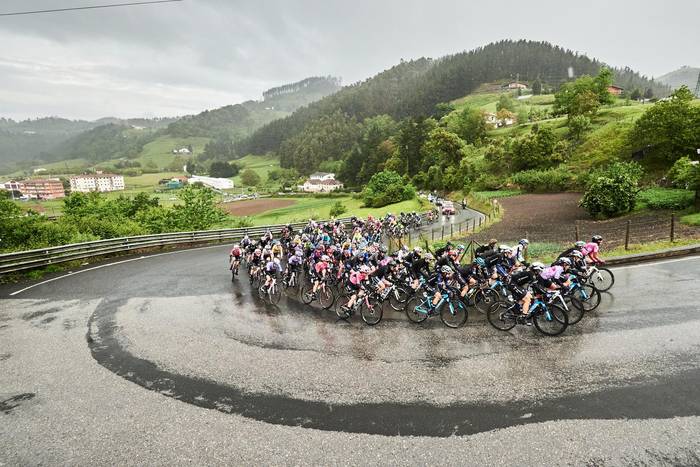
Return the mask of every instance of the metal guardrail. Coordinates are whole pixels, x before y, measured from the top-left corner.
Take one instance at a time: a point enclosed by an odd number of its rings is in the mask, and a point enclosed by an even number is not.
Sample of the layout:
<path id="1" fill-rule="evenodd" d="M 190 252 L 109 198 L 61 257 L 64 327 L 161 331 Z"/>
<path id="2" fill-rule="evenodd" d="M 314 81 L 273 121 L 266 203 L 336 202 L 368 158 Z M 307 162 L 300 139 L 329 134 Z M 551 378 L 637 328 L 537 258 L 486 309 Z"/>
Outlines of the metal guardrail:
<path id="1" fill-rule="evenodd" d="M 253 237 L 262 235 L 269 229 L 273 235 L 279 235 L 286 224 L 229 229 L 168 233 L 107 239 L 25 251 L 9 253 L 0 255 L 0 274 L 16 272 L 71 261 L 129 251 L 171 245 L 232 241 L 241 239 L 246 235 Z M 295 230 L 305 227 L 307 223 L 291 223 Z M 346 225 L 352 222 L 350 218 L 337 219 Z"/>

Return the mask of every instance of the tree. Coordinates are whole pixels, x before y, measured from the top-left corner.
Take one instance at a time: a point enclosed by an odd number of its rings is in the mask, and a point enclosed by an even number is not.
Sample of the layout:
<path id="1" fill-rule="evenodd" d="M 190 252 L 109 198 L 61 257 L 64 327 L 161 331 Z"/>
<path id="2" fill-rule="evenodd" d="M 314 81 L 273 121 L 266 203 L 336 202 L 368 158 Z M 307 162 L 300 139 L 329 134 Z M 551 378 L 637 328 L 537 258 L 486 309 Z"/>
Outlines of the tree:
<path id="1" fill-rule="evenodd" d="M 196 165 L 193 160 L 188 160 L 185 166 L 185 171 L 190 174 L 192 175 L 195 174 L 196 169 L 197 169 Z"/>
<path id="2" fill-rule="evenodd" d="M 639 164 L 632 162 L 625 163 L 621 162 L 615 162 L 606 168 L 592 173 L 588 181 L 585 193 L 580 203 L 593 217 L 611 217 L 618 214 L 631 211 L 634 207 L 638 189 L 638 183 L 644 171 Z"/>
<path id="3" fill-rule="evenodd" d="M 631 92 L 630 97 L 631 100 L 638 101 L 642 96 L 642 95 L 641 91 L 637 88 L 636 88 Z"/>
<path id="4" fill-rule="evenodd" d="M 542 92 L 542 84 L 538 77 L 538 79 L 533 80 L 532 89 L 533 95 L 540 95 Z"/>
<path id="5" fill-rule="evenodd" d="M 584 133 L 589 130 L 591 126 L 591 122 L 590 118 L 584 115 L 575 115 L 569 117 L 568 121 L 569 135 L 574 142 L 578 142 L 582 141 Z"/>
<path id="6" fill-rule="evenodd" d="M 530 133 L 520 138 L 513 140 L 511 147 L 513 170 L 516 171 L 535 169 L 549 168 L 561 162 L 560 154 L 554 152 L 557 141 L 555 134 L 550 128 L 533 125 Z"/>
<path id="7" fill-rule="evenodd" d="M 486 137 L 487 129 L 487 124 L 483 112 L 479 109 L 466 107 L 447 121 L 447 129 L 452 132 L 457 134 L 461 138 L 468 144 L 474 144 L 480 142 Z"/>
<path id="8" fill-rule="evenodd" d="M 420 118 L 407 118 L 401 122 L 397 139 L 398 155 L 402 163 L 401 166 L 400 174 L 406 174 L 411 178 L 420 171 L 422 167 L 422 149 L 423 145 L 428 138 L 429 133 L 437 126 L 437 122 L 433 119 Z"/>
<path id="9" fill-rule="evenodd" d="M 233 165 L 229 163 L 222 161 L 215 161 L 211 163 L 209 171 L 210 176 L 214 177 L 227 178 L 235 176 L 239 171 L 238 165 Z"/>
<path id="10" fill-rule="evenodd" d="M 171 171 L 174 172 L 181 172 L 187 163 L 183 157 L 178 155 L 179 156 L 175 156 L 167 168 Z"/>
<path id="11" fill-rule="evenodd" d="M 496 107 L 497 111 L 504 109 L 514 113 L 515 109 L 515 102 L 508 93 L 503 93 L 499 98 L 498 103 L 497 101 Z"/>
<path id="12" fill-rule="evenodd" d="M 261 182 L 261 178 L 256 171 L 250 168 L 246 168 L 241 174 L 241 182 L 246 186 L 258 186 Z"/>
<path id="13" fill-rule="evenodd" d="M 443 128 L 439 127 L 431 131 L 427 140 L 422 148 L 423 162 L 423 170 L 426 171 L 432 166 L 438 166 L 444 168 L 457 165 L 463 156 L 464 142 L 459 136 Z"/>
<path id="14" fill-rule="evenodd" d="M 652 89 L 653 88 L 647 87 L 644 93 L 644 98 L 647 99 L 651 99 L 654 97 L 654 93 Z"/>
<path id="15" fill-rule="evenodd" d="M 381 207 L 398 202 L 415 198 L 415 188 L 410 184 L 405 183 L 403 177 L 395 172 L 386 170 L 377 173 L 372 176 L 362 193 L 362 197 L 366 207 Z"/>
<path id="16" fill-rule="evenodd" d="M 347 212 L 347 208 L 346 207 L 341 201 L 337 201 L 337 202 L 333 204 L 330 210 L 329 215 L 334 218 L 336 218 L 346 212 Z"/>
<path id="17" fill-rule="evenodd" d="M 652 166 L 659 165 L 667 167 L 678 159 L 686 155 L 695 154 L 696 149 L 700 147 L 700 107 L 691 105 L 694 96 L 686 86 L 682 86 L 672 94 L 668 100 L 657 102 L 636 121 L 629 137 L 630 144 L 633 148 L 645 150 L 645 164 Z"/>
<path id="18" fill-rule="evenodd" d="M 225 219 L 226 215 L 216 205 L 215 198 L 215 194 L 209 187 L 199 188 L 189 185 L 178 192 L 178 197 L 184 202 L 173 207 L 170 215 L 176 228 L 180 230 L 204 230 L 209 228 L 216 223 Z"/>
<path id="19" fill-rule="evenodd" d="M 603 67 L 595 78 L 585 75 L 572 82 L 563 84 L 555 95 L 554 112 L 557 115 L 592 115 L 596 113 L 600 105 L 609 104 L 614 102 L 614 97 L 609 93 L 608 88 L 612 84 L 613 74 L 608 68 Z"/>

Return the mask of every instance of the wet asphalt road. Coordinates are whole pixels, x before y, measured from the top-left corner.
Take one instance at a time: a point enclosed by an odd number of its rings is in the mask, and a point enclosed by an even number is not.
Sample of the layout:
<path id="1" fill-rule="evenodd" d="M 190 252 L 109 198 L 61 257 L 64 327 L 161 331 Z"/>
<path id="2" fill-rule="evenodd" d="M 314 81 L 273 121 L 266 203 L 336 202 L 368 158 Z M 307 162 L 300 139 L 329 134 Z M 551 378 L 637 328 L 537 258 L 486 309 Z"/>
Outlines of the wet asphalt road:
<path id="1" fill-rule="evenodd" d="M 332 312 L 309 309 L 286 297 L 277 307 L 265 306 L 253 298 L 245 280 L 232 284 L 226 270 L 227 247 L 218 246 L 135 259 L 62 277 L 10 296 L 23 286 L 0 288 L 0 465 L 53 464 L 290 464 L 385 464 L 642 465 L 700 465 L 700 304 L 700 256 L 615 269 L 617 282 L 600 307 L 558 338 L 543 338 L 532 328 L 519 327 L 508 333 L 498 333 L 475 311 L 464 329 L 447 329 L 436 318 L 416 327 L 398 313 L 389 313 L 376 328 L 366 327 L 356 316 L 349 322 L 338 322 Z"/>

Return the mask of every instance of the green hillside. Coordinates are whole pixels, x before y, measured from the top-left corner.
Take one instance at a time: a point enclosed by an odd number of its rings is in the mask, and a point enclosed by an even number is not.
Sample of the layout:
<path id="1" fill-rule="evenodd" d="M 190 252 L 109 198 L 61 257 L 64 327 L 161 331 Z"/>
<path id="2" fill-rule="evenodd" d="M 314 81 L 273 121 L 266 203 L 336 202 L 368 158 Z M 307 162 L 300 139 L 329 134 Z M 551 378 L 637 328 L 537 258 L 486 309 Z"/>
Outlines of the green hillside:
<path id="1" fill-rule="evenodd" d="M 656 78 L 656 80 L 669 86 L 676 89 L 684 85 L 690 89 L 694 90 L 700 74 L 700 67 L 684 66 L 676 70 L 660 76 Z"/>
<path id="2" fill-rule="evenodd" d="M 340 113 L 358 121 L 371 117 L 386 114 L 397 120 L 409 117 L 434 116 L 438 114 L 437 104 L 452 101 L 475 91 L 484 83 L 519 78 L 521 82 L 531 83 L 538 79 L 548 86 L 555 88 L 570 80 L 567 70 L 574 70 L 575 77 L 597 74 L 603 64 L 596 60 L 545 42 L 507 40 L 490 44 L 480 48 L 435 59 L 424 58 L 403 62 L 373 77 L 355 85 L 346 87 L 336 93 L 297 111 L 291 116 L 271 123 L 261 128 L 239 145 L 239 153 L 261 154 L 271 151 L 279 151 L 283 144 L 302 132 L 316 121 Z M 650 88 L 656 96 L 668 95 L 668 88 L 627 69 L 614 70 L 615 82 L 623 86 L 632 86 L 644 89 Z M 290 162 L 283 159 L 282 166 L 291 166 Z"/>

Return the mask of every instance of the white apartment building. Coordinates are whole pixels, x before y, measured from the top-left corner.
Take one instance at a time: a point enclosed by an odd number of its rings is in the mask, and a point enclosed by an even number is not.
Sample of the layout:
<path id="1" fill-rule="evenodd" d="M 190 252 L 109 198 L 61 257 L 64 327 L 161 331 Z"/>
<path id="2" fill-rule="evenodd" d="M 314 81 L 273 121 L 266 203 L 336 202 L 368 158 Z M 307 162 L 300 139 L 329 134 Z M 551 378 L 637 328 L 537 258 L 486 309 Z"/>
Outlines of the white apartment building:
<path id="1" fill-rule="evenodd" d="M 92 174 L 86 175 L 71 176 L 70 181 L 71 191 L 76 192 L 87 192 L 96 191 L 100 192 L 119 191 L 125 189 L 124 179 L 122 175 L 108 174 Z"/>

